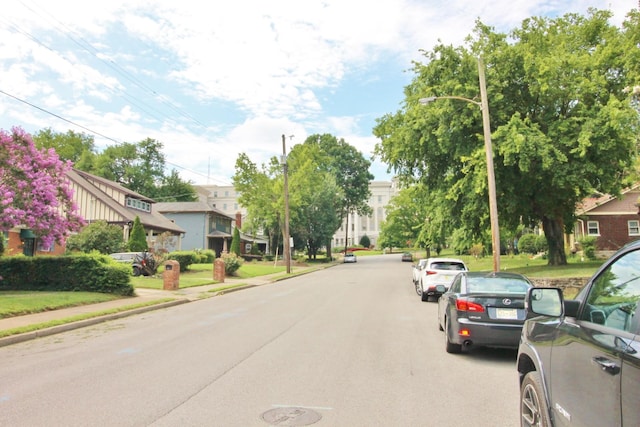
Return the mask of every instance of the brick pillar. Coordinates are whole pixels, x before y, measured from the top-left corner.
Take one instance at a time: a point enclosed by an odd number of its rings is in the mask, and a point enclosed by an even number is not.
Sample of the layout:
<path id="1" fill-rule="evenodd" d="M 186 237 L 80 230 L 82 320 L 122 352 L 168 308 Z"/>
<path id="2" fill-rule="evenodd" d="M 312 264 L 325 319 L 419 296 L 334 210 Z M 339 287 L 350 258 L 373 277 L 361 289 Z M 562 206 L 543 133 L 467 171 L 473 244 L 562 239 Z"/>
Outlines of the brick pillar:
<path id="1" fill-rule="evenodd" d="M 167 260 L 164 265 L 163 280 L 163 290 L 179 290 L 179 284 L 180 266 L 178 261 L 172 260 Z"/>
<path id="2" fill-rule="evenodd" d="M 224 262 L 223 260 L 218 258 L 214 262 L 214 269 L 213 267 L 214 272 L 213 279 L 221 283 L 224 282 L 225 278 L 225 267 Z"/>

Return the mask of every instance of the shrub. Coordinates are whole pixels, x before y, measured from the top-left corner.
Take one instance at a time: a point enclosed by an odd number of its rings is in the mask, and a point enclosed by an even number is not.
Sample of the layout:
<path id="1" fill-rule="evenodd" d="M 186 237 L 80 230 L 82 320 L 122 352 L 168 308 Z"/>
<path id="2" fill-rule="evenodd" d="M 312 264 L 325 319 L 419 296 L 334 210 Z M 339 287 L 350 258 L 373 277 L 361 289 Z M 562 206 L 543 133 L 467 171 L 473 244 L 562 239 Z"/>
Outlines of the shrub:
<path id="1" fill-rule="evenodd" d="M 536 239 L 536 247 L 538 252 L 547 252 L 548 250 L 548 243 L 545 235 L 538 235 Z"/>
<path id="2" fill-rule="evenodd" d="M 584 257 L 585 257 L 589 260 L 595 260 L 596 258 L 595 252 L 596 246 L 597 238 L 592 236 L 588 236 L 583 238 L 579 240 L 580 245 L 582 249 Z"/>
<path id="3" fill-rule="evenodd" d="M 532 254 L 538 254 L 537 240 L 538 238 L 536 234 L 524 234 L 518 241 L 518 250 L 523 253 Z"/>
<path id="4" fill-rule="evenodd" d="M 209 263 L 209 264 L 213 263 L 216 257 L 215 251 L 208 249 L 206 250 L 202 250 L 198 251 L 199 257 L 199 263 Z"/>
<path id="5" fill-rule="evenodd" d="M 224 253 L 220 258 L 224 261 L 225 269 L 225 275 L 234 275 L 236 271 L 240 268 L 244 260 L 233 253 Z"/>
<path id="6" fill-rule="evenodd" d="M 178 261 L 180 265 L 180 272 L 185 272 L 189 269 L 190 265 L 199 262 L 199 255 L 194 251 L 175 251 L 168 254 L 167 259 Z"/>
<path id="7" fill-rule="evenodd" d="M 105 220 L 100 220 L 89 224 L 82 229 L 78 234 L 72 235 L 66 240 L 66 248 L 67 252 L 71 252 L 78 251 L 88 253 L 92 251 L 97 251 L 103 254 L 109 254 L 123 251 L 125 246 L 122 234 L 122 228 L 116 225 L 108 224 Z"/>
<path id="8" fill-rule="evenodd" d="M 146 234 L 143 226 L 140 220 L 139 216 L 136 216 L 133 225 L 129 239 L 128 243 L 129 251 L 134 252 L 139 252 L 148 251 L 148 244 L 146 238 Z"/>
<path id="9" fill-rule="evenodd" d="M 126 264 L 121 264 L 104 255 L 94 254 L 79 254 L 67 256 L 19 257 L 0 258 L 0 290 L 53 291 L 76 291 L 99 292 L 129 296 L 134 294 L 134 289 L 130 282 L 130 266 Z"/>
<path id="10" fill-rule="evenodd" d="M 369 248 L 371 245 L 370 238 L 366 235 L 364 235 L 360 238 L 359 243 L 362 247 Z"/>

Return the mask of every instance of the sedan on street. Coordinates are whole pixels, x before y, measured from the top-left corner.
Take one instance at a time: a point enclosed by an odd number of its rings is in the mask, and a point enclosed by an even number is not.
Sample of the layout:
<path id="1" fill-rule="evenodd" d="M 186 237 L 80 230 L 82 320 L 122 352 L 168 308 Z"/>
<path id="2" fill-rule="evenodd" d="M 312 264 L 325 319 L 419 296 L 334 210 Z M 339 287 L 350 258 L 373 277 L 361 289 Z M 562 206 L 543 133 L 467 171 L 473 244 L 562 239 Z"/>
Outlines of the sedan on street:
<path id="1" fill-rule="evenodd" d="M 439 329 L 445 333 L 445 348 L 448 353 L 460 353 L 471 346 L 518 348 L 522 327 L 526 317 L 524 302 L 526 294 L 533 285 L 526 277 L 520 274 L 501 272 L 465 272 L 458 273 L 448 291 L 442 294 L 438 302 L 438 315 Z"/>

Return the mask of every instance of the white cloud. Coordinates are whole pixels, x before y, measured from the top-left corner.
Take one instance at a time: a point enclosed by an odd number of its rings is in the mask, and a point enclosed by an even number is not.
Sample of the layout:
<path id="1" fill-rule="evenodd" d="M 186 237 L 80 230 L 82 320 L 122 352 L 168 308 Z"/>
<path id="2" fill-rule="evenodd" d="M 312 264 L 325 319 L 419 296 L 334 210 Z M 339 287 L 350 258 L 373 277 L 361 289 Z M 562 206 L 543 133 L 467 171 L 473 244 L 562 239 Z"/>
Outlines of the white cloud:
<path id="1" fill-rule="evenodd" d="M 376 142 L 367 126 L 373 116 L 396 111 L 411 60 L 420 59 L 419 49 L 429 49 L 438 41 L 459 46 L 471 32 L 477 18 L 502 32 L 517 27 L 524 18 L 541 14 L 558 15 L 570 11 L 584 14 L 589 6 L 614 10 L 618 23 L 632 6 L 627 0 L 495 0 L 491 1 L 377 0 L 266 1 L 204 2 L 193 0 L 114 0 L 106 2 L 78 2 L 74 0 L 10 0 L 4 3 L 0 26 L 0 89 L 117 141 L 137 142 L 150 136 L 164 143 L 168 162 L 182 166 L 181 175 L 198 183 L 206 183 L 207 175 L 229 183 L 238 153 L 246 152 L 258 165 L 281 153 L 281 134 L 296 136 L 286 144 L 302 143 L 309 133 L 331 133 L 348 141 L 369 157 Z M 33 132 L 48 127 L 64 132 L 73 126 L 0 93 L 0 128 L 20 125 Z M 349 97 L 345 82 L 357 78 L 363 82 L 398 86 L 381 93 Z M 387 168 L 376 164 L 376 179 L 383 179 Z M 96 135 L 98 145 L 114 144 L 111 140 Z M 329 102 L 335 93 L 342 93 L 341 102 Z M 388 99 L 389 93 L 396 93 L 398 98 Z"/>

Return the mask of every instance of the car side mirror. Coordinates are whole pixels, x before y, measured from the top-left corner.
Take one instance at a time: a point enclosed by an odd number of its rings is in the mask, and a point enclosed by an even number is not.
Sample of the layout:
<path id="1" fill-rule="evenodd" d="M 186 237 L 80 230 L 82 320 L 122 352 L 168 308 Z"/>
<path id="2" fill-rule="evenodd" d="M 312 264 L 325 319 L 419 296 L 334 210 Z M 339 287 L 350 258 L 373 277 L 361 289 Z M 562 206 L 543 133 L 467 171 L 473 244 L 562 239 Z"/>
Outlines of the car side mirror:
<path id="1" fill-rule="evenodd" d="M 534 288 L 529 289 L 525 302 L 527 310 L 534 314 L 547 316 L 560 317 L 564 315 L 564 307 L 562 290 L 558 288 Z"/>

